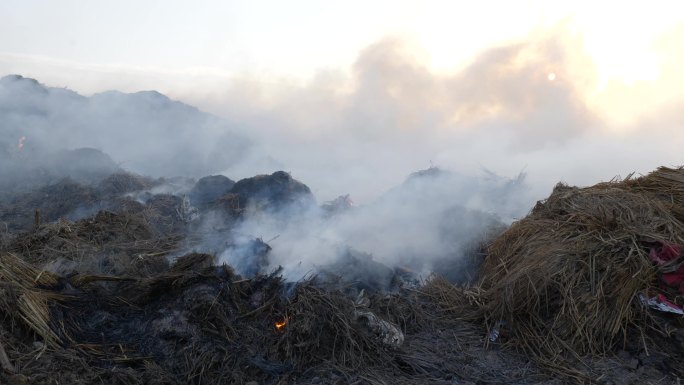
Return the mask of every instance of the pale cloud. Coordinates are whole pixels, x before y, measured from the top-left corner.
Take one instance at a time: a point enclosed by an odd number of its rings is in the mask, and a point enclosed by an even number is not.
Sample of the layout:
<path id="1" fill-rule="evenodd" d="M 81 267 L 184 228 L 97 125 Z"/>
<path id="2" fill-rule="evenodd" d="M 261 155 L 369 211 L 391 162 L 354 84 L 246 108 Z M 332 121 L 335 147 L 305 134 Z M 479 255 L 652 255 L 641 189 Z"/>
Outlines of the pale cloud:
<path id="1" fill-rule="evenodd" d="M 224 171 L 234 179 L 283 168 L 309 184 L 321 199 L 333 199 L 337 194 L 350 193 L 359 201 L 368 200 L 404 179 L 407 173 L 434 164 L 472 174 L 485 167 L 503 175 L 514 175 L 525 168 L 539 199 L 559 180 L 585 184 L 635 171 L 644 172 L 658 165 L 678 163 L 678 136 L 665 138 L 665 126 L 669 135 L 681 128 L 682 77 L 677 69 L 682 60 L 675 47 L 679 33 L 676 29 L 661 37 L 661 77 L 654 81 L 643 81 L 628 87 L 619 82 L 609 83 L 598 97 L 599 69 L 585 49 L 586 36 L 571 33 L 564 23 L 506 44 L 488 48 L 451 71 L 437 70 L 430 64 L 430 55 L 414 40 L 399 36 L 382 39 L 362 49 L 351 66 L 324 69 L 307 79 L 254 72 L 229 73 L 213 68 L 189 68 L 182 70 L 135 66 L 83 64 L 32 56 L 0 55 L 0 71 L 23 73 L 55 86 L 65 86 L 87 93 L 109 88 L 131 91 L 154 89 L 227 119 L 231 126 L 253 139 L 253 151 Z M 622 110 L 629 119 L 611 116 Z M 641 149 L 648 149 L 648 156 L 641 156 Z"/>

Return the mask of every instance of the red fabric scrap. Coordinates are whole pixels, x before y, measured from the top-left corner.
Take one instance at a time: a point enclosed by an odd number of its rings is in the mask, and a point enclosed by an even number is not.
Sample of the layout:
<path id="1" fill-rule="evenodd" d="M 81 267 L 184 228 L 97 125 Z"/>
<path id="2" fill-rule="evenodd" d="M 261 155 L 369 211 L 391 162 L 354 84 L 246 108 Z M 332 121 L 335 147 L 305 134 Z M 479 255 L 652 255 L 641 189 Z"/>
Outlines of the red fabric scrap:
<path id="1" fill-rule="evenodd" d="M 678 245 L 666 242 L 661 242 L 659 247 L 651 248 L 649 255 L 650 259 L 658 265 L 662 265 L 673 260 L 682 255 L 682 248 Z M 681 294 L 684 294 L 684 263 L 675 271 L 661 274 L 661 280 L 668 286 L 677 288 Z"/>
<path id="2" fill-rule="evenodd" d="M 650 258 L 659 265 L 663 264 L 672 260 L 681 255 L 682 251 L 681 246 L 674 244 L 665 242 L 661 242 L 661 246 L 656 248 L 652 248 L 649 254 Z"/>

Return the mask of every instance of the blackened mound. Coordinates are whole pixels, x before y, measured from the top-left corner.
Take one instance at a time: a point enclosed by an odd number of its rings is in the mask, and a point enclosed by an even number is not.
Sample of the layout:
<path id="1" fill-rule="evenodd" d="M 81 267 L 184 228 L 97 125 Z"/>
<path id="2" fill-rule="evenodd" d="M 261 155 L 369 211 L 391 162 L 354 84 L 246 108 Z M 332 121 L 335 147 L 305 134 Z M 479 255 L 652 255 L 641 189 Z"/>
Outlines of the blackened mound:
<path id="1" fill-rule="evenodd" d="M 222 175 L 213 175 L 200 178 L 190 192 L 189 197 L 191 203 L 196 206 L 203 206 L 213 202 L 230 191 L 236 183 L 227 177 Z"/>
<path id="2" fill-rule="evenodd" d="M 306 185 L 294 179 L 290 174 L 283 171 L 279 171 L 269 175 L 260 175 L 250 178 L 243 179 L 237 182 L 232 188 L 231 193 L 237 195 L 242 206 L 253 205 L 260 208 L 279 210 L 292 204 L 303 205 L 315 204 L 315 200 L 311 191 Z"/>

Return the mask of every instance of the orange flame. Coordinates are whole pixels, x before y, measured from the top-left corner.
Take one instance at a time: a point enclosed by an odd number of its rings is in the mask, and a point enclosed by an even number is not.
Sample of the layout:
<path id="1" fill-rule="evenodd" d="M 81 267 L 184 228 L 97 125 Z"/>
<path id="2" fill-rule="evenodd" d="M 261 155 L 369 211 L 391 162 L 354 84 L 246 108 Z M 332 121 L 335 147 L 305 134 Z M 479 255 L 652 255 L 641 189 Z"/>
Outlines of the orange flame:
<path id="1" fill-rule="evenodd" d="M 289 317 L 285 317 L 282 321 L 276 321 L 274 325 L 277 331 L 283 331 L 286 326 L 287 326 L 289 319 Z"/>
<path id="2" fill-rule="evenodd" d="M 27 138 L 25 136 L 21 136 L 23 137 L 20 137 L 17 147 L 20 151 L 21 150 L 24 148 L 25 142 Z"/>

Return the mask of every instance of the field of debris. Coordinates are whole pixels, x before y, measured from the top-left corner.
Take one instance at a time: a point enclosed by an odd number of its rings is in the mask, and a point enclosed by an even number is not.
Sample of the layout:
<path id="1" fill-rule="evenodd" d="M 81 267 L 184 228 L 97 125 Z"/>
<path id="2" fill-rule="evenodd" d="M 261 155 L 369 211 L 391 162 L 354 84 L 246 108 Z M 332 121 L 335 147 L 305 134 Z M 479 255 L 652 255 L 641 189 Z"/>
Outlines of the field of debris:
<path id="1" fill-rule="evenodd" d="M 508 226 L 493 226 L 459 263 L 444 263 L 427 277 L 397 266 L 386 266 L 361 251 L 349 250 L 339 262 L 292 281 L 276 268 L 267 270 L 271 240 L 254 237 L 238 245 L 225 244 L 231 231 L 248 217 L 294 207 L 317 206 L 329 216 L 341 215 L 351 207 L 347 197 L 318 206 L 307 186 L 282 172 L 234 181 L 220 175 L 193 180 L 149 178 L 121 171 L 81 180 L 60 179 L 44 185 L 5 188 L 0 197 L 0 344 L 1 384 L 554 384 L 577 383 L 618 384 L 675 384 L 684 374 L 684 338 L 681 307 L 684 303 L 684 169 L 661 168 L 650 174 L 579 188 L 559 184 L 547 199 L 536 204 L 527 216 Z M 239 247 L 242 267 L 232 266 L 205 248 L 208 238 L 225 247 Z M 200 220 L 209 216 L 219 217 L 209 229 Z"/>

